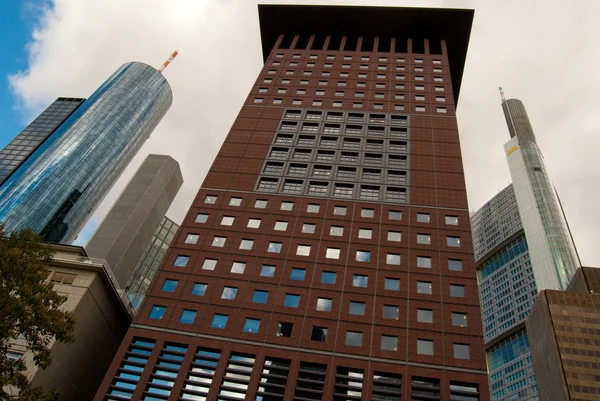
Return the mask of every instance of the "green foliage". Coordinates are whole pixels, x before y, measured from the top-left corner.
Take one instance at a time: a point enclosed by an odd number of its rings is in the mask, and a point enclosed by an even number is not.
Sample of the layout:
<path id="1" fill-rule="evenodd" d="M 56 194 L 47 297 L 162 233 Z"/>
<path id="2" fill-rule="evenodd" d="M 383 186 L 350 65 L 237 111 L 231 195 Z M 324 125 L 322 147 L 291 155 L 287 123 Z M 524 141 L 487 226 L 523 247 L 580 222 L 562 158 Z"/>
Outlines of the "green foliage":
<path id="1" fill-rule="evenodd" d="M 23 360 L 14 360 L 7 357 L 9 346 L 14 339 L 21 338 L 27 340 L 27 349 L 33 353 L 35 363 L 42 369 L 47 367 L 51 361 L 50 346 L 53 340 L 69 343 L 74 341 L 74 319 L 71 313 L 58 309 L 68 299 L 54 291 L 52 283 L 46 280 L 50 272 L 48 266 L 52 256 L 52 251 L 42 244 L 41 237 L 27 229 L 14 233 L 6 234 L 0 225 L 0 400 L 36 401 L 41 400 L 51 401 L 61 399 L 55 391 L 45 395 L 41 388 L 32 386 L 24 373 L 26 368 Z M 14 391 L 6 392 L 5 386 L 11 386 L 18 389 L 18 395 L 13 395 Z"/>

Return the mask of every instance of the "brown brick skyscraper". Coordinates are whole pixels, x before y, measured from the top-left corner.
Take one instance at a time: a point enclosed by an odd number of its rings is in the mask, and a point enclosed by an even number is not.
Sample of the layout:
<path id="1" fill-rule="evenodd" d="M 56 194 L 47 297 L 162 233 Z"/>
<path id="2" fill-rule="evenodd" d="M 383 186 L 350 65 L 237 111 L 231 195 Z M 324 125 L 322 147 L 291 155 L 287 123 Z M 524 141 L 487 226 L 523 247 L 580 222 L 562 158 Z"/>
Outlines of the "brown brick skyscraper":
<path id="1" fill-rule="evenodd" d="M 468 211 L 455 110 L 473 15 L 471 10 L 290 6 L 258 6 L 265 64 L 183 223 L 148 294 L 97 395 L 96 400 L 416 400 L 487 400 L 489 396 Z"/>

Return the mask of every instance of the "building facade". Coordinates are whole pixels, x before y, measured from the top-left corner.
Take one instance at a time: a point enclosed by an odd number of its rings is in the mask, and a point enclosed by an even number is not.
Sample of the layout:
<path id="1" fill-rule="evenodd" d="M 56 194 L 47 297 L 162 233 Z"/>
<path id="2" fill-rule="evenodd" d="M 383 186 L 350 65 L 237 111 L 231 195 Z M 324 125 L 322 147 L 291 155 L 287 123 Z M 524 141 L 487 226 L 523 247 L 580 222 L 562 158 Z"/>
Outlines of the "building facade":
<path id="1" fill-rule="evenodd" d="M 596 400 L 600 398 L 600 309 L 600 269 L 587 267 L 583 267 L 577 270 L 566 291 L 544 290 L 539 295 L 527 321 L 527 327 L 531 343 L 531 349 L 536 375 L 539 385 L 540 398 L 545 401 L 563 401 Z"/>
<path id="2" fill-rule="evenodd" d="M 47 242 L 62 243 L 72 243 L 90 216 L 170 107 L 172 100 L 171 90 L 165 78 L 155 69 L 143 63 L 133 62 L 123 65 L 62 123 L 50 137 L 39 146 L 36 157 L 32 157 L 23 162 L 20 168 L 9 177 L 0 188 L 0 220 L 8 230 L 17 230 L 27 227 L 40 234 Z"/>
<path id="3" fill-rule="evenodd" d="M 58 98 L 36 118 L 0 152 L 0 185 L 26 160 L 33 155 L 42 143 L 48 139 L 57 129 L 85 100 L 77 98 Z"/>
<path id="4" fill-rule="evenodd" d="M 140 166 L 110 210 L 86 246 L 86 251 L 90 257 L 105 259 L 111 267 L 115 279 L 121 288 L 126 288 L 159 226 L 183 182 L 178 162 L 169 156 L 161 155 L 149 155 Z"/>
<path id="5" fill-rule="evenodd" d="M 259 5 L 259 14 L 265 64 L 181 226 L 95 399 L 100 400 L 437 400 L 488 400 L 489 394 L 469 218 L 455 110 L 473 14 L 471 10 Z"/>
<path id="6" fill-rule="evenodd" d="M 177 232 L 180 226 L 166 216 L 161 221 L 148 244 L 138 264 L 135 268 L 125 287 L 127 296 L 135 311 L 139 310 L 148 288 Z"/>

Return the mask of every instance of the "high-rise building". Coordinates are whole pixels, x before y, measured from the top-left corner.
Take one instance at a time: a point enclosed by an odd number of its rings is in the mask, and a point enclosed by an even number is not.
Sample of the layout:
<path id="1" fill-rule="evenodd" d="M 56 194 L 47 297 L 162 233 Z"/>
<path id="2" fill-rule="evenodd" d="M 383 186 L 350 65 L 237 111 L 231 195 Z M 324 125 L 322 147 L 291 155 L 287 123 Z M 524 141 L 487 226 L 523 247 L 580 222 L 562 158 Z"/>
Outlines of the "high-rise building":
<path id="1" fill-rule="evenodd" d="M 600 269 L 587 267 L 582 267 L 576 271 L 566 291 L 552 290 L 543 290 L 539 295 L 527 320 L 527 328 L 531 343 L 531 351 L 537 379 L 539 386 L 540 399 L 544 401 L 554 401 L 597 400 L 600 396 Z"/>
<path id="2" fill-rule="evenodd" d="M 32 156 L 39 146 L 51 136 L 57 129 L 86 99 L 76 98 L 58 98 L 33 121 L 3 149 L 0 152 L 0 185 L 27 159 Z"/>
<path id="3" fill-rule="evenodd" d="M 473 15 L 473 10 L 260 5 L 259 14 L 265 64 L 181 226 L 97 394 L 95 400 L 293 400 L 487 400 L 489 396 L 466 192 L 455 112 Z"/>
<path id="4" fill-rule="evenodd" d="M 116 201 L 85 247 L 88 255 L 95 258 L 105 259 L 111 268 L 115 278 L 121 288 L 125 288 L 133 275 L 153 237 L 183 182 L 178 162 L 169 156 L 151 154 L 143 162 Z"/>
<path id="5" fill-rule="evenodd" d="M 136 312 L 141 305 L 149 286 L 177 232 L 179 225 L 165 216 L 160 223 L 145 250 L 138 264 L 135 268 L 130 278 L 125 287 L 127 296 L 130 301 L 133 308 Z"/>
<path id="6" fill-rule="evenodd" d="M 172 100 L 172 92 L 164 76 L 155 69 L 143 63 L 133 62 L 123 65 L 106 81 L 56 129 L 54 133 L 39 146 L 34 156 L 27 159 L 0 187 L 0 220 L 10 231 L 28 227 L 41 234 L 47 242 L 72 243 L 87 220 L 170 107 Z"/>

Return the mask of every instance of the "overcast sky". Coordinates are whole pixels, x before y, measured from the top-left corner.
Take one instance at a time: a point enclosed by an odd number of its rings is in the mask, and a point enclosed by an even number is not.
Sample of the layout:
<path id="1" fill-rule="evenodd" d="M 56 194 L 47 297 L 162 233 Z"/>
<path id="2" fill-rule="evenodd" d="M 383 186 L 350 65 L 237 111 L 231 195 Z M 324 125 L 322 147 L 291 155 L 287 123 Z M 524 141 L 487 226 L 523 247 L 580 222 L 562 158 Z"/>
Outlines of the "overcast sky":
<path id="1" fill-rule="evenodd" d="M 143 61 L 158 68 L 175 48 L 181 53 L 165 72 L 174 93 L 174 101 L 170 110 L 95 214 L 82 236 L 87 239 L 148 153 L 167 153 L 180 162 L 185 182 L 168 214 L 174 221 L 181 221 L 262 66 L 262 57 L 256 0 L 53 0 L 40 16 L 30 37 L 28 68 L 9 77 L 15 100 L 15 113 L 21 113 L 25 124 L 58 96 L 88 97 L 116 68 L 127 61 Z M 600 247 L 596 245 L 600 215 L 597 199 L 600 170 L 595 163 L 600 149 L 600 75 L 596 70 L 600 60 L 600 24 L 596 23 L 600 12 L 600 0 L 494 0 L 318 1 L 311 3 L 475 8 L 475 15 L 458 108 L 458 117 L 470 208 L 475 211 L 511 181 L 502 146 L 509 138 L 500 105 L 498 86 L 503 86 L 507 96 L 519 98 L 525 103 L 551 178 L 559 192 L 584 265 L 600 266 Z M 306 4 L 310 1 L 265 1 L 260 3 Z"/>

